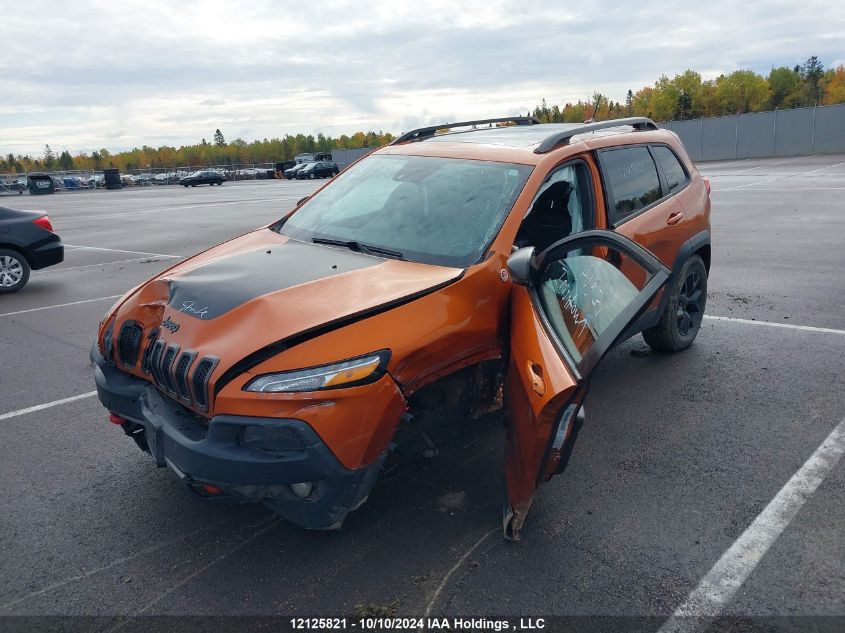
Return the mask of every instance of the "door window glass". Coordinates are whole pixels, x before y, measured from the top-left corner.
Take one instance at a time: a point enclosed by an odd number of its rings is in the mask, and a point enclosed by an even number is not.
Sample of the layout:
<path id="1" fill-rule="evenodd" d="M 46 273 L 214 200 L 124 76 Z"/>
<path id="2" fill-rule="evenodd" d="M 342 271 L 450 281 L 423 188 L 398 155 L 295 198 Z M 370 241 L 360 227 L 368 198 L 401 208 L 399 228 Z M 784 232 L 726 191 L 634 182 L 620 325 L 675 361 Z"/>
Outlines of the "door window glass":
<path id="1" fill-rule="evenodd" d="M 668 188 L 668 193 L 673 194 L 684 187 L 688 180 L 688 176 L 679 161 L 677 157 L 671 149 L 665 146 L 658 145 L 652 147 L 655 156 L 662 169 Z"/>
<path id="2" fill-rule="evenodd" d="M 622 259 L 621 253 L 610 247 L 594 247 L 561 253 L 552 251 L 544 264 L 537 287 L 537 297 L 550 328 L 576 366 L 590 348 L 624 310 L 635 300 L 650 276 L 643 268 L 642 283 L 639 287 L 616 266 Z"/>
<path id="3" fill-rule="evenodd" d="M 628 216 L 648 206 L 661 198 L 661 188 L 655 164 L 648 149 L 644 145 L 610 150 L 601 153 L 601 161 L 604 173 L 605 183 L 609 190 L 610 204 L 610 218 L 613 223 L 623 220 Z"/>
<path id="4" fill-rule="evenodd" d="M 577 162 L 559 168 L 543 183 L 535 197 L 518 232 L 515 242 L 516 247 L 533 246 L 538 254 L 556 242 L 571 235 L 593 227 L 592 191 L 590 182 L 589 171 L 585 164 Z"/>

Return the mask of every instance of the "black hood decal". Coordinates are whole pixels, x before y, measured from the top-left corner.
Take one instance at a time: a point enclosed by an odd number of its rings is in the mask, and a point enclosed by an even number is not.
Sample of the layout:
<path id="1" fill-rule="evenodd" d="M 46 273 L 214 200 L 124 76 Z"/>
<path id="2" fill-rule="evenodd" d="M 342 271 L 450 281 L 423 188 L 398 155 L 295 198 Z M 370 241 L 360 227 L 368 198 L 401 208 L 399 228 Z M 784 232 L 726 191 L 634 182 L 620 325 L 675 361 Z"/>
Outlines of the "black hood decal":
<path id="1" fill-rule="evenodd" d="M 169 280 L 169 291 L 168 306 L 187 315 L 203 320 L 213 319 L 255 298 L 291 287 L 348 272 L 377 265 L 383 262 L 379 258 L 336 248 L 290 240 L 284 244 L 236 255 L 206 264 Z"/>

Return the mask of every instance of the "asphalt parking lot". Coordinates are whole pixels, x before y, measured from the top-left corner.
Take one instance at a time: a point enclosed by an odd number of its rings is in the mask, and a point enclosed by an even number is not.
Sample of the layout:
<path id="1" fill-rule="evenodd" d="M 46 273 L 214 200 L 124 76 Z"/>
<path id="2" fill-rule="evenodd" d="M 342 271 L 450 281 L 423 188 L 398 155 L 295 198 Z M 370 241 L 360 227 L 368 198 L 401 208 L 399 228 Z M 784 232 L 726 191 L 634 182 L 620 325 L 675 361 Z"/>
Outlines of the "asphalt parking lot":
<path id="1" fill-rule="evenodd" d="M 68 248 L 64 264 L 36 273 L 23 292 L 0 298 L 0 615 L 327 614 L 653 616 L 654 629 L 681 606 L 845 418 L 845 155 L 719 162 L 699 166 L 712 182 L 713 260 L 707 309 L 708 317 L 693 348 L 675 355 L 650 352 L 639 336 L 616 348 L 599 367 L 587 405 L 588 418 L 566 474 L 544 488 L 518 544 L 501 540 L 501 418 L 494 414 L 445 435 L 434 459 L 412 459 L 383 478 L 362 510 L 352 513 L 339 533 L 311 533 L 286 524 L 261 507 L 207 503 L 192 496 L 168 469 L 158 469 L 112 424 L 95 396 L 88 354 L 99 321 L 116 297 L 176 260 L 271 221 L 320 185 L 305 181 L 254 181 L 199 188 L 164 187 L 0 199 L 0 205 L 47 210 Z M 758 556 L 735 590 L 717 603 L 722 614 L 745 616 L 831 616 L 845 613 L 845 461 L 837 463 Z"/>

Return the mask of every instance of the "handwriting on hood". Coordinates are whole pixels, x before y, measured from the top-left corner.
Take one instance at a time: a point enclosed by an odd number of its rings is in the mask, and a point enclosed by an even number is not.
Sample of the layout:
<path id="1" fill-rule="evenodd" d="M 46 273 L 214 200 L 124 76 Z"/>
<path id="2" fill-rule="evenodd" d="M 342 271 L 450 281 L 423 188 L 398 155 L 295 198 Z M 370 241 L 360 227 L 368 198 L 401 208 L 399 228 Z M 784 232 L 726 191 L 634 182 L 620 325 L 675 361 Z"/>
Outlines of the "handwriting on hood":
<path id="1" fill-rule="evenodd" d="M 201 319 L 204 319 L 209 309 L 207 305 L 201 307 L 194 301 L 187 301 L 182 303 L 182 305 L 179 309 L 180 312 L 186 313 L 197 317 Z"/>

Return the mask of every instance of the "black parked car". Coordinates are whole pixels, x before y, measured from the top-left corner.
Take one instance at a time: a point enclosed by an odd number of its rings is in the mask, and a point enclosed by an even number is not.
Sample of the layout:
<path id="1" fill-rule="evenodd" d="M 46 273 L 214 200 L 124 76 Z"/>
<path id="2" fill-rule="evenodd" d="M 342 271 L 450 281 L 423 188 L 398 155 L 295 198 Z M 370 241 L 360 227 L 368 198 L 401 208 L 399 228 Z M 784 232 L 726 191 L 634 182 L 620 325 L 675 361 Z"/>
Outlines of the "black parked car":
<path id="1" fill-rule="evenodd" d="M 292 179 L 297 177 L 298 172 L 315 163 L 301 163 L 287 169 L 283 172 L 284 176 L 288 179 Z"/>
<path id="2" fill-rule="evenodd" d="M 45 213 L 36 211 L 22 211 L 0 206 L 0 294 L 11 293 L 21 289 L 29 279 L 31 269 L 40 269 L 60 263 L 64 257 L 64 248 L 59 236 L 55 234 L 49 218 Z"/>
<path id="3" fill-rule="evenodd" d="M 225 179 L 223 175 L 220 172 L 212 170 L 200 170 L 180 179 L 179 184 L 180 184 L 186 187 L 191 186 L 196 186 L 200 184 L 218 185 L 222 185 Z"/>
<path id="4" fill-rule="evenodd" d="M 339 173 L 339 169 L 336 163 L 332 162 L 318 162 L 310 164 L 296 173 L 296 179 L 330 178 Z"/>

